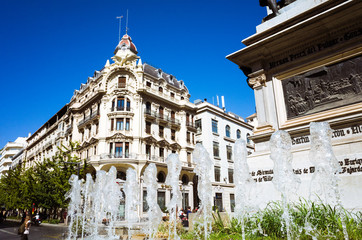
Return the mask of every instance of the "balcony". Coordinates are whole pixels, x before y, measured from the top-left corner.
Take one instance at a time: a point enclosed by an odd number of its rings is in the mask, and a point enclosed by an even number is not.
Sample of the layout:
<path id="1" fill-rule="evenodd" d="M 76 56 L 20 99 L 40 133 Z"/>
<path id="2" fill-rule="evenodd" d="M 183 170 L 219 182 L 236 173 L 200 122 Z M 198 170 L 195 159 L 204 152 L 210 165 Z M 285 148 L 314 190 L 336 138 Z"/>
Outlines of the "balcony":
<path id="1" fill-rule="evenodd" d="M 92 121 L 96 119 L 99 119 L 99 111 L 97 111 L 95 112 L 90 115 L 86 117 L 78 123 L 78 128 L 84 127 L 86 125 Z"/>
<path id="2" fill-rule="evenodd" d="M 131 110 L 130 106 L 126 106 L 128 107 L 112 107 L 111 110 L 110 108 L 111 112 L 118 111 L 126 111 L 130 112 Z"/>
<path id="3" fill-rule="evenodd" d="M 146 94 L 151 95 L 160 99 L 166 100 L 173 104 L 180 104 L 181 102 L 180 100 L 176 99 L 177 98 L 171 96 L 170 93 L 166 93 L 168 94 L 159 91 L 158 89 L 154 89 L 150 87 L 145 84 L 139 88 L 139 92 L 140 91 Z"/>
<path id="4" fill-rule="evenodd" d="M 187 121 L 186 120 L 186 125 L 188 129 L 194 132 L 198 131 L 197 130 L 197 129 L 194 123 Z"/>
<path id="5" fill-rule="evenodd" d="M 68 126 L 67 127 L 65 131 L 65 134 L 70 134 L 72 131 L 72 125 L 70 125 Z"/>
<path id="6" fill-rule="evenodd" d="M 155 120 L 153 119 L 158 119 L 160 122 L 169 123 L 172 125 L 177 126 L 177 127 L 181 125 L 179 120 L 178 119 L 167 116 L 164 114 L 160 114 L 159 112 L 148 110 L 150 109 L 146 109 L 144 112 L 145 116 L 150 119 Z"/>

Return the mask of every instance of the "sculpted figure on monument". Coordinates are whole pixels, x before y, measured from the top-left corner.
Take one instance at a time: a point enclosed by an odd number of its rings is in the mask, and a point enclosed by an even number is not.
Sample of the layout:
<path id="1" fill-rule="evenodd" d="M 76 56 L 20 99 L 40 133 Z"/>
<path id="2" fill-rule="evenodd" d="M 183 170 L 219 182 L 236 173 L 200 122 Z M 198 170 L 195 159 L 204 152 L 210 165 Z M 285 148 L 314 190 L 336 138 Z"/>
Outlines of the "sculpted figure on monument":
<path id="1" fill-rule="evenodd" d="M 279 9 L 283 7 L 288 5 L 297 0 L 281 0 L 277 2 L 277 0 L 259 0 L 259 2 L 260 6 L 264 7 L 267 6 L 273 11 L 274 15 L 278 15 L 280 14 L 278 10 Z"/>

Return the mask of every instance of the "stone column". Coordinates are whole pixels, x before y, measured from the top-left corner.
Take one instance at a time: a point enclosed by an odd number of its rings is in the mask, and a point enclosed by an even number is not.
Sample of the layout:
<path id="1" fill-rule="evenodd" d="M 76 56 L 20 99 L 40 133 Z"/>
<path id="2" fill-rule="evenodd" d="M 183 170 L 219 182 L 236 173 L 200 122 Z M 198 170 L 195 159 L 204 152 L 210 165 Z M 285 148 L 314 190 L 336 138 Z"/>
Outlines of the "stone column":
<path id="1" fill-rule="evenodd" d="M 269 118 L 270 118 L 268 102 L 274 100 L 272 99 L 267 99 L 266 84 L 266 77 L 265 73 L 263 69 L 262 69 L 248 75 L 249 77 L 249 85 L 252 85 L 253 89 L 254 89 L 256 109 L 258 121 L 258 125 L 255 130 L 254 134 L 258 134 L 270 132 L 273 132 L 274 130 L 272 126 Z"/>

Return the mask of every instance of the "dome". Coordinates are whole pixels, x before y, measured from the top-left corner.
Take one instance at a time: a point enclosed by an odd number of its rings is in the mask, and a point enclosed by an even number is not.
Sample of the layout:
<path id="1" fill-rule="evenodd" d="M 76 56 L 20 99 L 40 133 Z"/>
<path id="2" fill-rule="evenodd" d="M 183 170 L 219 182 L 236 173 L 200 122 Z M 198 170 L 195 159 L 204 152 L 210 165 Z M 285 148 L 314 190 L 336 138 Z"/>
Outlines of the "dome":
<path id="1" fill-rule="evenodd" d="M 118 45 L 117 46 L 115 50 L 114 54 L 116 54 L 117 50 L 122 49 L 128 49 L 132 51 L 133 53 L 138 54 L 137 49 L 133 42 L 132 41 L 131 37 L 127 34 L 125 34 L 122 38 Z"/>

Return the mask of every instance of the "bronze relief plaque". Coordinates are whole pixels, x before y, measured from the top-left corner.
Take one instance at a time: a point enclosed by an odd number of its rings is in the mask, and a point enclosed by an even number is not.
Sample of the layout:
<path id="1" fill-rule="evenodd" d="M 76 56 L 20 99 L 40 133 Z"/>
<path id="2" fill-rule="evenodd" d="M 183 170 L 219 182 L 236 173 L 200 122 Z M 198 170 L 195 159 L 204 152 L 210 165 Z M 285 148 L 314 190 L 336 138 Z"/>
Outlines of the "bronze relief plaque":
<path id="1" fill-rule="evenodd" d="M 322 67 L 318 69 L 315 69 L 303 74 L 297 75 L 282 81 L 283 92 L 287 115 L 287 119 L 303 116 L 327 110 L 360 102 L 362 102 L 362 55 L 354 58 L 335 64 Z"/>

